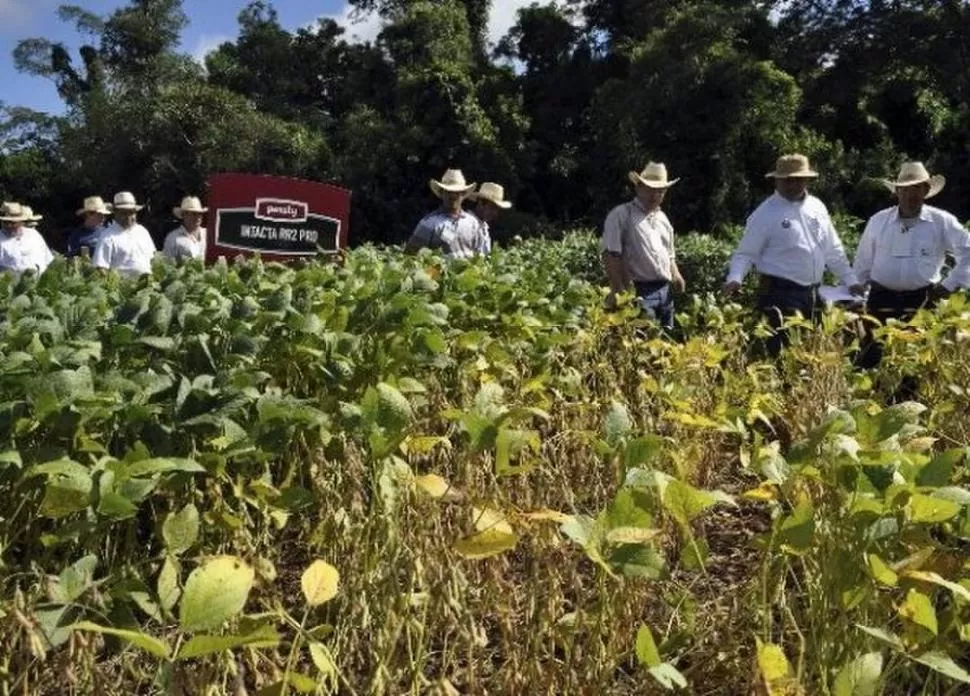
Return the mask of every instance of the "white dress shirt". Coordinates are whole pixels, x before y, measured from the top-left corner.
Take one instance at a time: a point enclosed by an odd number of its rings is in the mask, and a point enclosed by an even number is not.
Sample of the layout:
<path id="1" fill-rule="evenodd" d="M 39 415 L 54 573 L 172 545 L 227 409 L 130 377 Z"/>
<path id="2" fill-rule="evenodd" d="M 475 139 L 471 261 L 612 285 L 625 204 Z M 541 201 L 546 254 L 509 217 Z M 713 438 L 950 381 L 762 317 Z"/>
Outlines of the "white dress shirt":
<path id="1" fill-rule="evenodd" d="M 601 247 L 605 251 L 620 255 L 631 280 L 638 282 L 670 281 L 672 277 L 672 264 L 675 259 L 674 232 L 672 225 L 662 210 L 647 211 L 637 198 L 614 208 L 608 215 L 604 223 Z"/>
<path id="2" fill-rule="evenodd" d="M 748 218 L 744 235 L 731 261 L 728 281 L 741 283 L 753 264 L 759 273 L 779 277 L 807 287 L 821 283 L 826 266 L 848 286 L 856 285 L 857 280 L 825 205 L 816 197 L 807 194 L 801 201 L 789 201 L 776 192 L 762 203 Z"/>
<path id="3" fill-rule="evenodd" d="M 188 232 L 183 225 L 172 231 L 166 236 L 163 245 L 163 253 L 166 257 L 178 261 L 185 259 L 204 259 L 206 250 L 206 229 L 201 227 L 194 233 Z"/>
<path id="4" fill-rule="evenodd" d="M 128 229 L 123 229 L 115 222 L 103 232 L 94 252 L 93 263 L 97 268 L 114 269 L 127 276 L 134 276 L 150 273 L 152 259 L 157 251 L 149 232 L 139 223 Z"/>
<path id="5" fill-rule="evenodd" d="M 874 282 L 887 288 L 900 291 L 915 290 L 940 282 L 942 269 L 948 252 L 955 256 L 956 264 L 942 284 L 948 291 L 970 286 L 970 235 L 954 215 L 924 204 L 918 217 L 905 221 L 900 218 L 898 207 L 888 208 L 873 215 L 868 222 L 859 243 L 854 266 L 856 273 L 862 283 Z"/>
<path id="6" fill-rule="evenodd" d="M 41 274 L 53 260 L 53 256 L 41 234 L 35 229 L 21 226 L 15 235 L 9 235 L 4 232 L 0 234 L 0 269 L 20 273 L 27 270 L 34 270 Z"/>

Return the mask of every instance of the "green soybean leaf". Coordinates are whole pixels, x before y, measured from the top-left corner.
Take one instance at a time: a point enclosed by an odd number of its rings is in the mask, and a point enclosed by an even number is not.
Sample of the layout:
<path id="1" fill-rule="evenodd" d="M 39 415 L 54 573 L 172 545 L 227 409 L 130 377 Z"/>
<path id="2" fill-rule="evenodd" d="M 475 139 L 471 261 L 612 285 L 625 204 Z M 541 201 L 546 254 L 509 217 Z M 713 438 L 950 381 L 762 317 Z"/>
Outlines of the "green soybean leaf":
<path id="1" fill-rule="evenodd" d="M 970 674 L 962 667 L 946 654 L 941 652 L 931 651 L 916 657 L 910 658 L 917 662 L 931 668 L 935 671 L 961 683 L 970 684 Z"/>
<path id="2" fill-rule="evenodd" d="M 233 556 L 219 556 L 208 560 L 201 566 L 193 571 L 186 582 L 180 607 L 179 621 L 183 631 L 194 632 L 217 629 L 222 623 L 240 613 L 245 605 L 254 580 L 254 570 L 241 559 Z"/>
<path id="3" fill-rule="evenodd" d="M 814 535 L 815 527 L 814 508 L 810 501 L 804 501 L 797 506 L 790 516 L 785 518 L 781 525 L 779 536 L 779 542 L 784 550 L 795 553 L 802 553 L 810 548 Z"/>
<path id="4" fill-rule="evenodd" d="M 646 625 L 642 625 L 637 632 L 636 643 L 636 651 L 637 657 L 641 665 L 651 668 L 660 666 L 662 662 L 659 652 L 650 628 Z"/>
<path id="5" fill-rule="evenodd" d="M 177 602 L 181 592 L 178 584 L 180 573 L 180 569 L 178 561 L 170 556 L 167 556 L 164 562 L 157 581 L 157 592 L 159 599 L 160 605 L 166 612 L 170 612 Z"/>
<path id="6" fill-rule="evenodd" d="M 688 683 L 685 677 L 670 663 L 663 663 L 655 667 L 648 669 L 651 676 L 667 690 L 674 690 L 678 688 L 688 688 Z"/>
<path id="7" fill-rule="evenodd" d="M 883 659 L 881 653 L 873 652 L 859 657 L 846 664 L 837 675 L 834 684 L 834 696 L 875 696 L 883 669 Z"/>
<path id="8" fill-rule="evenodd" d="M 83 621 L 72 625 L 68 628 L 75 630 L 94 632 L 118 637 L 127 641 L 133 645 L 156 657 L 168 659 L 170 652 L 170 648 L 166 642 L 158 638 L 139 632 L 101 626 L 91 622 Z"/>
<path id="9" fill-rule="evenodd" d="M 909 515 L 914 522 L 923 523 L 936 523 L 946 521 L 956 516 L 961 510 L 961 506 L 952 501 L 917 493 L 912 495 L 907 504 Z"/>
<path id="10" fill-rule="evenodd" d="M 177 513 L 170 513 L 166 518 L 162 528 L 162 533 L 165 544 L 169 552 L 177 556 L 182 554 L 194 545 L 198 538 L 200 526 L 200 515 L 194 504 L 190 503 Z"/>
<path id="11" fill-rule="evenodd" d="M 234 635 L 224 636 L 202 635 L 195 636 L 185 643 L 177 655 L 176 660 L 185 660 L 223 652 L 241 647 L 264 648 L 276 648 L 280 642 L 280 635 L 274 626 L 266 625 L 244 635 Z"/>
<path id="12" fill-rule="evenodd" d="M 867 559 L 868 566 L 871 574 L 874 579 L 881 584 L 890 587 L 895 587 L 898 583 L 898 576 L 877 554 L 868 554 Z"/>

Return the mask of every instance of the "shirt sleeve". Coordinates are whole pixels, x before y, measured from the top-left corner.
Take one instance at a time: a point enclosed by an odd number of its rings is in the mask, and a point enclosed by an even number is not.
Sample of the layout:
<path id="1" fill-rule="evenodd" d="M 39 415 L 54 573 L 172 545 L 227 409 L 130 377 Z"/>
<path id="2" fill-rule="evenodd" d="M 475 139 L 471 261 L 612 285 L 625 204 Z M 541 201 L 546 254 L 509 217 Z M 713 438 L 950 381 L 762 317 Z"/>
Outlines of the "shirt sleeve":
<path id="1" fill-rule="evenodd" d="M 492 246 L 492 242 L 490 234 L 490 229 L 488 223 L 484 221 L 480 221 L 480 246 L 479 253 L 486 255 L 490 254 Z"/>
<path id="2" fill-rule="evenodd" d="M 41 257 L 42 259 L 39 271 L 42 272 L 54 261 L 54 257 L 49 247 L 43 239 L 39 241 L 41 249 Z"/>
<path id="3" fill-rule="evenodd" d="M 95 246 L 94 252 L 92 258 L 92 262 L 95 267 L 107 269 L 111 268 L 111 248 L 112 244 L 110 239 L 102 237 Z"/>
<path id="4" fill-rule="evenodd" d="M 839 277 L 844 285 L 849 286 L 857 284 L 857 277 L 846 255 L 842 242 L 828 213 L 824 210 L 824 214 L 820 214 L 820 221 L 824 228 L 825 239 L 824 254 L 825 262 L 829 269 Z"/>
<path id="5" fill-rule="evenodd" d="M 163 242 L 162 254 L 166 257 L 172 259 L 177 259 L 178 257 L 175 235 L 175 232 L 169 232 L 166 236 Z"/>
<path id="6" fill-rule="evenodd" d="M 741 283 L 750 269 L 760 256 L 767 242 L 767 227 L 764 223 L 764 215 L 757 209 L 747 220 L 744 233 L 735 252 L 732 256 L 729 267 L 728 282 L 734 282 Z"/>
<path id="7" fill-rule="evenodd" d="M 410 240 L 411 243 L 425 246 L 430 245 L 432 234 L 432 227 L 428 223 L 428 219 L 424 218 L 417 224 L 412 233 Z"/>
<path id="8" fill-rule="evenodd" d="M 944 236 L 947 249 L 955 257 L 955 265 L 942 284 L 948 291 L 954 291 L 959 288 L 965 288 L 970 287 L 970 235 L 964 227 L 955 216 L 947 215 L 944 222 Z"/>
<path id="9" fill-rule="evenodd" d="M 860 239 L 857 249 L 853 269 L 859 283 L 864 284 L 870 284 L 872 277 L 871 275 L 875 257 L 875 238 L 877 226 L 876 219 L 879 216 L 874 215 L 868 222 Z"/>
<path id="10" fill-rule="evenodd" d="M 603 250 L 615 254 L 622 254 L 623 250 L 623 237 L 622 214 L 625 206 L 618 206 L 609 213 L 604 223 L 601 243 Z"/>

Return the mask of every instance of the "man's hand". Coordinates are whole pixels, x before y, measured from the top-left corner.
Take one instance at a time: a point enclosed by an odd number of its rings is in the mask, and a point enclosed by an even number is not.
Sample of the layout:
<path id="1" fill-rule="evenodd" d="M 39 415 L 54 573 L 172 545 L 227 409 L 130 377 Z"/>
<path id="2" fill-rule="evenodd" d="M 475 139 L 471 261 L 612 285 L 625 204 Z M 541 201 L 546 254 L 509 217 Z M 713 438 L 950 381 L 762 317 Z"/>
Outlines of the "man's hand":
<path id="1" fill-rule="evenodd" d="M 728 296 L 732 296 L 736 294 L 740 291 L 741 287 L 741 283 L 736 281 L 727 281 L 722 288 L 722 293 Z"/>
<path id="2" fill-rule="evenodd" d="M 859 297 L 864 296 L 866 289 L 865 285 L 858 283 L 848 286 L 849 292 L 853 295 Z"/>
<path id="3" fill-rule="evenodd" d="M 671 285 L 676 292 L 681 293 L 685 292 L 686 284 L 684 278 L 678 273 L 674 275 L 671 281 Z"/>
<path id="4" fill-rule="evenodd" d="M 604 300 L 604 309 L 609 312 L 611 312 L 615 310 L 617 306 L 617 302 L 616 293 L 611 290 Z"/>

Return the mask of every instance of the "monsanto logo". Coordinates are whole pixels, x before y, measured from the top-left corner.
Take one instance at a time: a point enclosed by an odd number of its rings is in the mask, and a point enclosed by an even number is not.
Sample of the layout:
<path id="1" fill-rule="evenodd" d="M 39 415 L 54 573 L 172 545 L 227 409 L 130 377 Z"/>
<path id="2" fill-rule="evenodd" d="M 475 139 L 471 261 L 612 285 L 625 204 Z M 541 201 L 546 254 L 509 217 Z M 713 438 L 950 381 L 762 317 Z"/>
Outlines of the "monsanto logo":
<path id="1" fill-rule="evenodd" d="M 308 204 L 304 202 L 269 198 L 260 198 L 255 201 L 255 218 L 276 222 L 303 222 L 307 220 L 308 214 Z"/>

